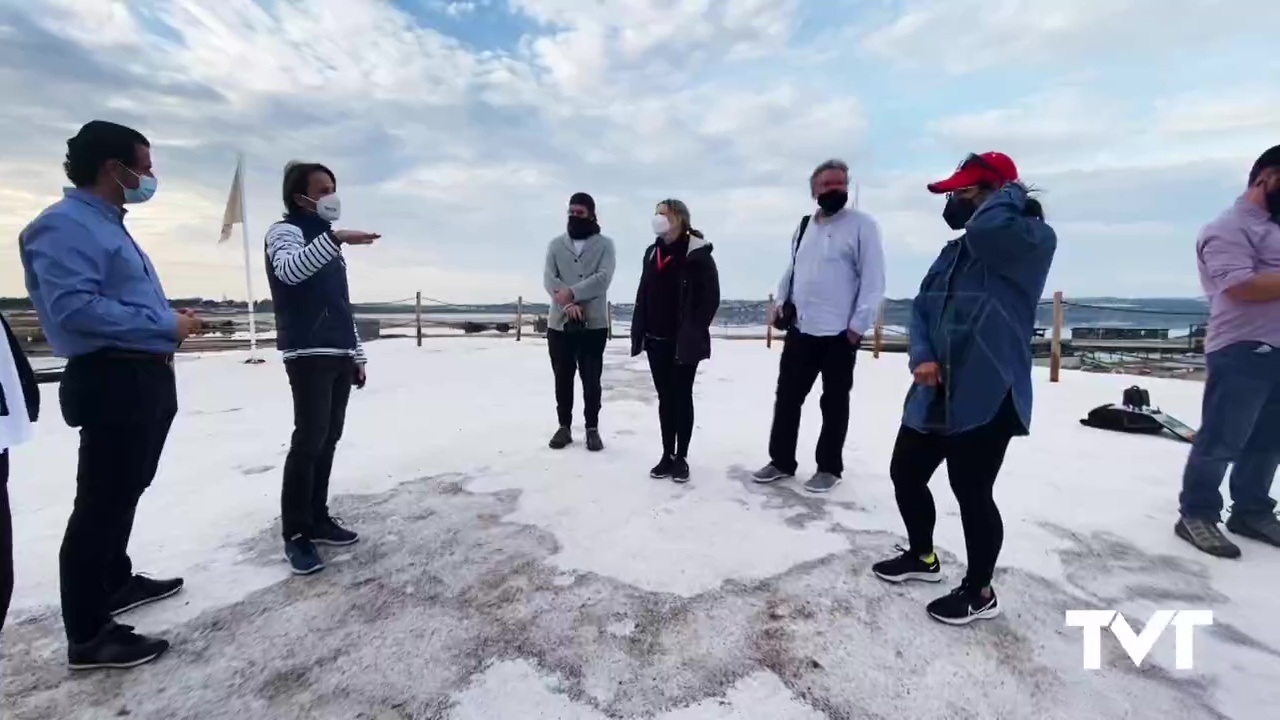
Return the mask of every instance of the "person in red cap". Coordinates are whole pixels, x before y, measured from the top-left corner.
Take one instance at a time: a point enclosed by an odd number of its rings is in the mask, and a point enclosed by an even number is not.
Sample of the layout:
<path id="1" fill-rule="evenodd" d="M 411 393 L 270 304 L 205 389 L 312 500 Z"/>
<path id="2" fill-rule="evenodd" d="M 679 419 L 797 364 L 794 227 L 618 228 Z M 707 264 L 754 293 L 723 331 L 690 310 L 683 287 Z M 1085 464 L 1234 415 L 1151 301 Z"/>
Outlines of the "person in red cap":
<path id="1" fill-rule="evenodd" d="M 1029 433 L 1032 401 L 1030 340 L 1034 332 L 1037 308 L 1057 246 L 1056 234 L 1045 221 L 1039 201 L 1029 197 L 1012 160 L 1001 153 L 970 155 L 950 177 L 927 186 L 931 192 L 948 196 L 942 214 L 949 227 L 963 234 L 947 243 L 926 275 L 914 301 L 909 338 L 909 367 L 913 376 L 889 470 L 910 543 L 897 556 L 875 564 L 872 571 L 884 581 L 941 581 L 941 568 L 932 541 L 937 512 L 927 483 L 943 461 L 960 508 L 968 561 L 967 575 L 955 590 L 927 605 L 930 617 L 955 626 L 999 615 L 999 604 L 991 583 L 1003 536 L 1002 519 L 993 498 L 993 487 L 1011 438 Z"/>

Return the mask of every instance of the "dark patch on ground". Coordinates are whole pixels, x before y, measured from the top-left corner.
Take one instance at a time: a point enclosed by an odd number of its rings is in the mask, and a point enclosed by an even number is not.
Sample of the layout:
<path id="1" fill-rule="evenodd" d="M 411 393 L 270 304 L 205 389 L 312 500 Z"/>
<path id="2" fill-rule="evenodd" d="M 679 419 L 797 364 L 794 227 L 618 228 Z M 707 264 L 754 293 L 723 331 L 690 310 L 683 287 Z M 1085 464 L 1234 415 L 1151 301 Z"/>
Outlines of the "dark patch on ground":
<path id="1" fill-rule="evenodd" d="M 768 580 L 724 583 L 720 589 L 689 598 L 644 590 L 591 572 L 569 576 L 546 561 L 559 549 L 554 537 L 539 529 L 502 520 L 516 508 L 518 492 L 467 493 L 465 476 L 447 475 L 411 481 L 385 494 L 338 498 L 335 507 L 366 538 L 318 576 L 285 579 L 276 527 L 266 528 L 246 545 L 253 562 L 281 566 L 282 581 L 227 607 L 205 613 L 170 632 L 175 648 L 158 663 L 134 671 L 73 678 L 67 673 L 60 626 L 54 613 L 38 614 L 5 630 L 3 677 L 6 702 L 15 720 L 100 718 L 124 710 L 132 717 L 170 720 L 276 718 L 446 718 L 452 697 L 495 660 L 524 659 L 561 678 L 567 695 L 612 717 L 641 717 L 723 695 L 738 680 L 763 668 L 774 672 L 798 697 L 832 718 L 1061 718 L 1141 716 L 1174 720 L 1221 717 L 1208 705 L 1209 688 L 1159 670 L 1137 670 L 1125 661 L 1087 677 L 1079 669 L 1079 636 L 1062 628 L 1064 611 L 1085 601 L 1042 579 L 1012 570 L 1000 574 L 1006 617 L 960 630 L 928 621 L 922 606 L 946 587 L 886 586 L 867 572 L 894 542 L 890 535 L 843 528 L 851 550 L 804 563 Z M 1205 598 L 1214 595 L 1194 565 L 1144 556 L 1118 539 L 1065 535 L 1074 582 L 1100 598 L 1181 585 Z M 770 507 L 801 509 L 799 525 L 823 520 L 830 500 L 808 497 L 788 485 L 761 487 L 743 480 L 743 468 L 729 472 L 750 493 L 768 495 Z M 1099 553 L 1114 553 L 1126 583 L 1106 576 Z M 958 580 L 959 562 L 947 569 Z"/>

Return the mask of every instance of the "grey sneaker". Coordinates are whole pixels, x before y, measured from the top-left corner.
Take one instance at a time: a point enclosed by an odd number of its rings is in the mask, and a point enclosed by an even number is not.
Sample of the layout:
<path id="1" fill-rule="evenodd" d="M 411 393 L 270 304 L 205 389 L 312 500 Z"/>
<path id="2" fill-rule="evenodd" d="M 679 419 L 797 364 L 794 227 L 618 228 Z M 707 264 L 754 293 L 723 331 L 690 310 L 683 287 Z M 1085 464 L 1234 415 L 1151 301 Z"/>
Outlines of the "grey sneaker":
<path id="1" fill-rule="evenodd" d="M 1226 523 L 1227 530 L 1235 534 L 1275 546 L 1280 547 L 1280 520 L 1274 515 L 1265 515 L 1257 517 L 1239 517 L 1233 514 Z"/>
<path id="2" fill-rule="evenodd" d="M 840 477 L 828 472 L 819 471 L 803 485 L 806 491 L 813 493 L 827 493 L 837 486 L 841 481 Z"/>
<path id="3" fill-rule="evenodd" d="M 1175 526 L 1175 532 L 1176 536 L 1188 542 L 1203 552 L 1218 557 L 1230 559 L 1240 558 L 1241 554 L 1241 549 L 1224 536 L 1216 521 L 1194 518 L 1182 517 Z"/>
<path id="4" fill-rule="evenodd" d="M 794 474 L 781 471 L 772 464 L 769 464 L 753 473 L 752 477 L 757 484 L 767 484 L 792 478 Z"/>

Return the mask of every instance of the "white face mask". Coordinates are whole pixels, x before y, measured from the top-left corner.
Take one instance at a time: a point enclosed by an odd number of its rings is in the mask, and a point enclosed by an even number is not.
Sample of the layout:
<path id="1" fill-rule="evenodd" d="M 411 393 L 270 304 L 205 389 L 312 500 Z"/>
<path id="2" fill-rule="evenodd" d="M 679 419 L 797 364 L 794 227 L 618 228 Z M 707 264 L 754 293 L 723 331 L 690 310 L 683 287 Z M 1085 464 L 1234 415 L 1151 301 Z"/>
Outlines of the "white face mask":
<path id="1" fill-rule="evenodd" d="M 651 222 L 653 231 L 656 235 L 665 235 L 670 229 L 670 222 L 665 215 L 655 214 L 653 217 Z"/>
<path id="2" fill-rule="evenodd" d="M 340 218 L 341 212 L 341 203 L 339 197 L 335 192 L 311 201 L 315 204 L 316 214 L 323 219 L 329 222 L 335 222 Z"/>

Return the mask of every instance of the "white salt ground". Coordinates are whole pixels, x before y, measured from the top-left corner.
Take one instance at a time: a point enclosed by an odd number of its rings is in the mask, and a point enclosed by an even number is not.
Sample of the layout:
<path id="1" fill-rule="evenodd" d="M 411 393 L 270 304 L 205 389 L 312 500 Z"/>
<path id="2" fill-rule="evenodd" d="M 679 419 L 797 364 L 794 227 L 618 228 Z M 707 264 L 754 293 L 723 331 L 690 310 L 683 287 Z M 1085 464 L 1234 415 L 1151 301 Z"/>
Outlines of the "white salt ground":
<path id="1" fill-rule="evenodd" d="M 717 341 L 697 384 L 697 421 L 687 487 L 647 478 L 658 452 L 656 407 L 643 358 L 627 359 L 625 340 L 611 343 L 605 375 L 604 453 L 546 449 L 555 416 L 545 343 L 526 339 L 370 343 L 369 387 L 354 395 L 334 472 L 335 510 L 355 521 L 366 538 L 315 578 L 293 579 L 278 558 L 279 478 L 292 424 L 288 389 L 281 364 L 242 365 L 243 353 L 179 358 L 181 408 L 157 478 L 140 507 L 131 549 L 137 569 L 188 580 L 181 596 L 127 616 L 140 630 L 174 637 L 175 651 L 146 669 L 80 681 L 66 675 L 58 614 L 57 553 L 74 491 L 76 435 L 58 421 L 56 386 L 44 386 L 46 414 L 35 441 L 13 452 L 10 488 L 14 519 L 17 589 L 0 647 L 5 718 L 223 718 L 653 718 L 1056 717 L 1269 718 L 1280 701 L 1280 625 L 1275 622 L 1280 550 L 1243 540 L 1245 558 L 1234 563 L 1205 557 L 1172 536 L 1179 479 L 1188 446 L 1169 439 L 1104 433 L 1077 423 L 1091 407 L 1116 400 L 1134 378 L 1066 372 L 1056 385 L 1038 368 L 1033 435 L 1014 442 L 996 491 L 1007 527 L 997 584 L 1005 616 L 980 627 L 946 629 L 926 619 L 922 606 L 963 575 L 963 538 L 944 470 L 933 481 L 939 512 L 937 540 L 949 583 L 921 588 L 888 587 L 869 577 L 869 565 L 904 540 L 887 470 L 908 377 L 903 356 L 858 356 L 844 483 L 827 497 L 811 498 L 791 486 L 756 488 L 745 476 L 764 461 L 779 348 L 752 341 Z M 1075 608 L 1119 608 L 1138 628 L 1156 608 L 1211 608 L 1218 622 L 1196 636 L 1196 670 L 1173 670 L 1173 632 L 1160 640 L 1143 670 L 1135 670 L 1113 639 L 1104 637 L 1104 670 L 1082 671 L 1080 631 L 1063 627 L 1063 611 Z M 1202 384 L 1142 378 L 1154 402 L 1194 427 Z M 807 471 L 819 420 L 816 389 L 807 407 L 801 438 L 802 474 Z"/>

